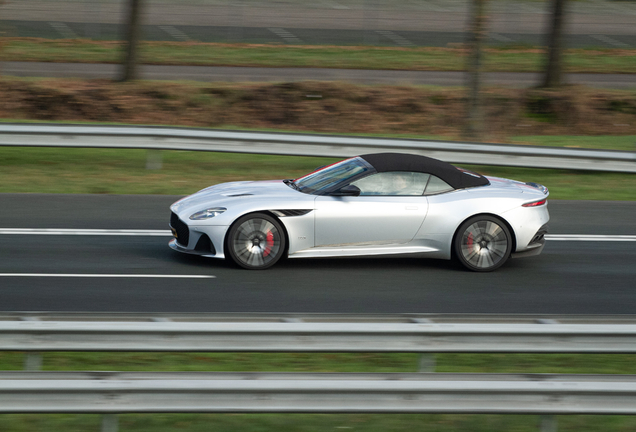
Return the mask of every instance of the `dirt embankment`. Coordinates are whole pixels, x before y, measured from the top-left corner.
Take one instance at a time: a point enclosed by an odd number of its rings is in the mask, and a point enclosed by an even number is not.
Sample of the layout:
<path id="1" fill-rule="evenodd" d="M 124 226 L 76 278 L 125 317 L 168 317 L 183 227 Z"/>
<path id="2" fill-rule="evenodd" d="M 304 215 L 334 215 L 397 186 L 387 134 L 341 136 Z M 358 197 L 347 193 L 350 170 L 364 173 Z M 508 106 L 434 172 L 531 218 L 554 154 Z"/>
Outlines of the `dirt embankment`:
<path id="1" fill-rule="evenodd" d="M 214 127 L 232 126 L 261 129 L 269 128 L 299 131 L 443 135 L 452 139 L 460 137 L 464 126 L 465 92 L 460 89 L 441 89 L 401 86 L 357 86 L 343 83 L 313 82 L 275 84 L 199 84 L 152 82 L 120 83 L 104 80 L 29 80 L 2 78 L 0 82 L 0 117 L 7 119 L 106 122 Z M 569 87 L 558 92 L 532 89 L 487 89 L 484 93 L 486 120 L 486 138 L 491 141 L 505 141 L 508 136 L 518 135 L 563 134 L 573 135 L 636 134 L 636 92 L 595 90 L 579 87 Z"/>

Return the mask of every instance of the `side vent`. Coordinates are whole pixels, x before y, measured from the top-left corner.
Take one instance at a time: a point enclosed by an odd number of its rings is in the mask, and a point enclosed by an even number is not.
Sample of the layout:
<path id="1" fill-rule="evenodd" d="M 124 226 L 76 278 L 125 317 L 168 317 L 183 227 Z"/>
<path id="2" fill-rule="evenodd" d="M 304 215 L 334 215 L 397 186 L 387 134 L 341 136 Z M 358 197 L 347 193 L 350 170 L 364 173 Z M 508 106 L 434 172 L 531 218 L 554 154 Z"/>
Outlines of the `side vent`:
<path id="1" fill-rule="evenodd" d="M 300 210 L 294 209 L 288 209 L 284 210 L 272 210 L 270 211 L 279 217 L 287 217 L 302 216 L 307 214 L 311 212 L 313 210 L 309 209 L 304 209 Z"/>

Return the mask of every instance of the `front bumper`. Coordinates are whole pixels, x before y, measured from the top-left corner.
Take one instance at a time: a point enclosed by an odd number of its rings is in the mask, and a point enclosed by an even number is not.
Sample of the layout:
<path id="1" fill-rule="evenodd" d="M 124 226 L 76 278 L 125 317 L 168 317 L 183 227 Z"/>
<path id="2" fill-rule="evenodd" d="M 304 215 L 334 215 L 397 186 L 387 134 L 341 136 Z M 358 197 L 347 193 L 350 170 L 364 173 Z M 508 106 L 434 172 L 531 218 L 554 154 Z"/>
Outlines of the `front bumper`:
<path id="1" fill-rule="evenodd" d="M 199 247 L 194 249 L 189 249 L 183 246 L 178 243 L 177 239 L 172 239 L 169 243 L 169 247 L 174 250 L 183 253 L 202 256 L 207 257 L 218 257 L 215 250 L 213 246 L 210 248 L 203 248 Z"/>
<path id="2" fill-rule="evenodd" d="M 172 213 L 170 223 L 170 227 L 175 238 L 169 242 L 170 248 L 178 252 L 208 257 L 220 258 L 224 258 L 223 247 L 224 240 L 228 227 L 226 226 L 190 226 L 178 218 L 176 214 Z"/>

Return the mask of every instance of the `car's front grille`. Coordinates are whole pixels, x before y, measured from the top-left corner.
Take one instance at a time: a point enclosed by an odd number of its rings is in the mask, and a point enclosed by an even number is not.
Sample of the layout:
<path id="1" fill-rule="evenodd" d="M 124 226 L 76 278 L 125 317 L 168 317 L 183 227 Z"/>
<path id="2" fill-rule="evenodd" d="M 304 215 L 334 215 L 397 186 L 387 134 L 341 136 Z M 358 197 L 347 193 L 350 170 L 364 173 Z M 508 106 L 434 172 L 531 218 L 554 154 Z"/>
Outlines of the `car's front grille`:
<path id="1" fill-rule="evenodd" d="M 187 225 L 179 219 L 179 218 L 174 212 L 171 214 L 170 225 L 176 233 L 175 237 L 176 237 L 178 243 L 186 248 L 188 246 L 189 238 L 189 229 Z"/>

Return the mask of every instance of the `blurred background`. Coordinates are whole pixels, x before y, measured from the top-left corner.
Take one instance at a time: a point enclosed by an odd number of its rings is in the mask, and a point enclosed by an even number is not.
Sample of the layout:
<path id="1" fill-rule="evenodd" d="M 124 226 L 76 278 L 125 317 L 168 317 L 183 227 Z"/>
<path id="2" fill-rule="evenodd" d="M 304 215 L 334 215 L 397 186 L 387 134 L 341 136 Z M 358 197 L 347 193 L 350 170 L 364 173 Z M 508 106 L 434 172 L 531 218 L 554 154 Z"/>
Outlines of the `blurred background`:
<path id="1" fill-rule="evenodd" d="M 150 41 L 185 41 L 286 44 L 365 45 L 396 46 L 433 46 L 442 47 L 464 42 L 471 1 L 466 0 L 406 1 L 378 0 L 333 0 L 312 1 L 306 0 L 252 1 L 208 0 L 148 0 L 143 2 L 142 39 Z M 8 0 L 2 8 L 0 22 L 7 37 L 38 37 L 50 39 L 71 38 L 88 38 L 98 40 L 122 40 L 128 0 Z M 579 0 L 566 3 L 565 33 L 566 47 L 635 48 L 636 42 L 636 1 Z M 487 43 L 493 45 L 544 45 L 550 1 L 495 0 L 487 2 L 488 35 Z"/>

